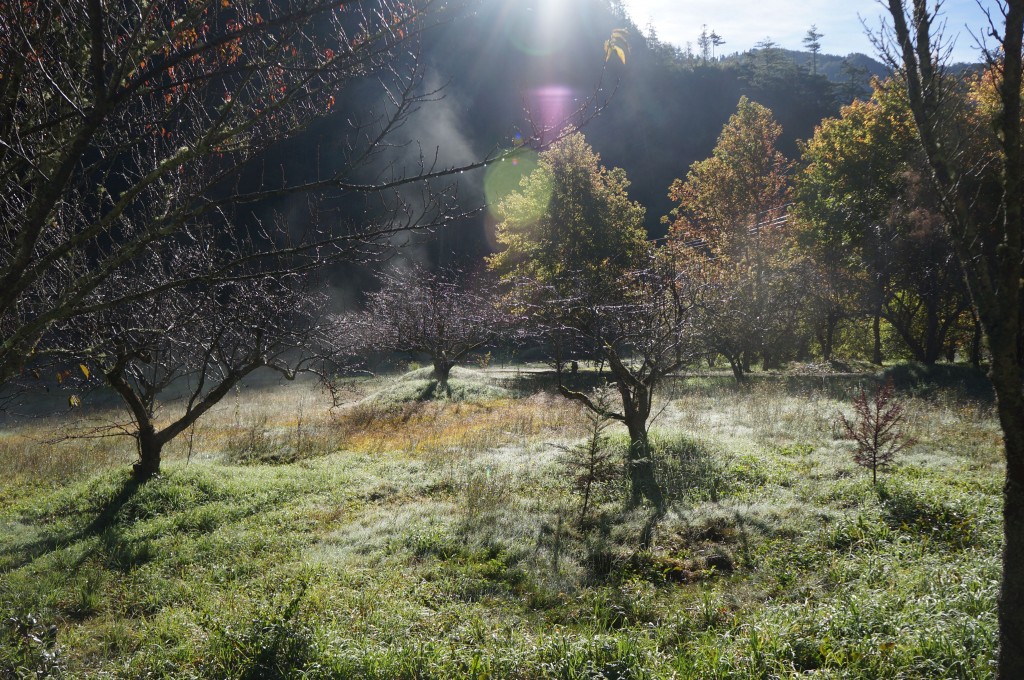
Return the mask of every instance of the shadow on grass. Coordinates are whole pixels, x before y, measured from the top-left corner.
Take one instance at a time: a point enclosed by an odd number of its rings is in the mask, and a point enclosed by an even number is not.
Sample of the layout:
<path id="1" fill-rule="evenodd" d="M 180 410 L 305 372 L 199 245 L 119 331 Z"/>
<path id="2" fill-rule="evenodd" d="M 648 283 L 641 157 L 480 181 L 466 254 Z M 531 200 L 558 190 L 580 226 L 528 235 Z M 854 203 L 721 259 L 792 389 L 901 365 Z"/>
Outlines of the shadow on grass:
<path id="1" fill-rule="evenodd" d="M 877 488 L 878 497 L 882 505 L 884 521 L 892 528 L 931 540 L 936 540 L 955 548 L 963 549 L 979 545 L 981 541 L 978 518 L 968 511 L 939 499 L 923 497 L 912 490 L 882 483 Z"/>
<path id="2" fill-rule="evenodd" d="M 533 369 L 520 372 L 508 372 L 494 378 L 495 382 L 505 389 L 520 395 L 528 395 L 540 392 L 558 392 L 558 373 L 553 369 Z M 574 374 L 568 371 L 563 372 L 562 379 L 565 386 L 574 390 L 589 391 L 606 386 L 615 379 L 609 372 L 599 372 L 595 370 L 580 370 Z"/>
<path id="3" fill-rule="evenodd" d="M 723 393 L 743 392 L 761 385 L 778 385 L 790 396 L 805 396 L 810 393 L 819 393 L 833 399 L 848 400 L 863 386 L 869 390 L 891 378 L 898 392 L 923 397 L 930 397 L 943 392 L 951 393 L 961 400 L 994 403 L 994 393 L 991 383 L 983 370 L 964 364 L 939 363 L 931 366 L 914 362 L 905 362 L 885 368 L 881 373 L 859 372 L 806 375 L 758 371 L 748 374 L 746 383 L 737 383 L 730 371 L 723 369 L 683 372 L 667 377 L 661 391 L 662 397 L 673 398 L 686 394 L 713 396 Z M 557 391 L 557 373 L 553 370 L 530 370 L 497 378 L 501 385 L 520 394 L 530 394 L 542 391 Z M 563 380 L 569 388 L 586 391 L 607 385 L 615 379 L 610 373 L 591 370 L 582 370 L 575 374 L 563 373 Z"/>
<path id="4" fill-rule="evenodd" d="M 991 382 L 983 370 L 964 364 L 937 364 L 930 366 L 918 363 L 907 362 L 890 367 L 885 370 L 880 381 L 892 379 L 895 388 L 899 391 L 911 393 L 917 396 L 928 397 L 941 392 L 952 392 L 961 399 L 994 404 L 995 396 Z"/>
<path id="5" fill-rule="evenodd" d="M 454 395 L 451 387 L 447 382 L 443 383 L 435 379 L 431 379 L 425 386 L 415 397 L 415 401 L 422 402 L 440 399 L 451 399 Z"/>
<path id="6" fill-rule="evenodd" d="M 104 502 L 99 512 L 86 526 L 76 530 L 52 534 L 26 544 L 18 544 L 0 547 L 0 573 L 10 572 L 22 567 L 45 555 L 67 547 L 86 539 L 97 536 L 101 536 L 100 547 L 114 555 L 116 564 L 128 567 L 141 563 L 124 552 L 124 542 L 120 540 L 117 530 L 119 513 L 135 495 L 142 484 L 131 475 L 127 475 L 112 497 Z M 95 553 L 97 548 L 84 553 L 75 563 L 76 568 Z M 138 558 L 143 558 L 145 550 L 136 550 Z"/>

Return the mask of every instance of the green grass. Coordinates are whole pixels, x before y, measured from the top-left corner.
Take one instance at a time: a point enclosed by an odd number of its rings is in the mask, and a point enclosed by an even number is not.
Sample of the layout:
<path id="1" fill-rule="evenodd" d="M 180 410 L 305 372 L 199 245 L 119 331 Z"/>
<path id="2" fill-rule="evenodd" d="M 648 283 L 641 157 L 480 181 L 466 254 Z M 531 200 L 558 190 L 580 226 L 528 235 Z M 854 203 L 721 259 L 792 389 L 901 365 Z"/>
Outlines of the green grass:
<path id="1" fill-rule="evenodd" d="M 494 385 L 484 372 L 455 366 L 451 371 L 447 386 L 443 386 L 431 377 L 433 368 L 427 367 L 414 370 L 384 384 L 382 388 L 371 394 L 366 400 L 375 406 L 389 407 L 401 404 L 433 400 L 460 402 L 484 401 L 511 397 L 512 393 L 508 390 Z"/>
<path id="2" fill-rule="evenodd" d="M 916 444 L 876 488 L 834 434 L 834 422 L 856 380 L 842 388 L 780 377 L 757 381 L 747 390 L 707 375 L 672 385 L 652 429 L 658 473 L 671 504 L 658 523 L 650 549 L 637 549 L 651 511 L 625 509 L 622 483 L 603 484 L 583 525 L 562 464 L 563 448 L 586 437 L 586 420 L 576 407 L 549 393 L 519 398 L 483 391 L 468 401 L 372 400 L 395 382 L 366 381 L 353 386 L 349 407 L 330 410 L 327 398 L 303 384 L 249 391 L 225 402 L 197 427 L 191 439 L 171 446 L 163 476 L 140 487 L 129 482 L 130 442 L 95 440 L 44 444 L 46 429 L 69 426 L 63 421 L 37 421 L 7 428 L 0 440 L 0 543 L 0 677 L 138 678 L 991 678 L 996 644 L 995 602 L 999 577 L 1001 461 L 999 431 L 989 402 L 941 385 L 904 391 Z M 613 429 L 612 446 L 625 447 L 625 434 Z"/>

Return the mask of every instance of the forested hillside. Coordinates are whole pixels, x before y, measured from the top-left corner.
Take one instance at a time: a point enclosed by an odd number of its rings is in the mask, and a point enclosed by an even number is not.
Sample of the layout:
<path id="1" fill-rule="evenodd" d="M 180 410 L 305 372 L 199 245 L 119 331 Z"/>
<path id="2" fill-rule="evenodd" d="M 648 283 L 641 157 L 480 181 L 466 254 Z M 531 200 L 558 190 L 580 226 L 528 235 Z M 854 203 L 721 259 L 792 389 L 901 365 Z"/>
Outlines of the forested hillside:
<path id="1" fill-rule="evenodd" d="M 437 143 L 443 146 L 455 133 L 474 150 L 484 151 L 494 144 L 509 143 L 513 128 L 524 123 L 524 105 L 538 106 L 536 89 L 566 87 L 572 94 L 566 107 L 596 93 L 611 96 L 604 114 L 586 124 L 584 133 L 607 165 L 624 168 L 632 182 L 631 195 L 648 208 L 646 225 L 652 237 L 665 234 L 659 219 L 672 208 L 667 198 L 668 185 L 695 161 L 707 156 L 742 95 L 769 107 L 783 127 L 779 148 L 791 158 L 798 156 L 797 140 L 807 140 L 821 119 L 837 114 L 840 105 L 870 93 L 869 78 L 885 71 L 881 64 L 863 55 L 851 55 L 850 60 L 821 56 L 820 75 L 812 75 L 804 54 L 749 46 L 749 53 L 707 63 L 648 36 L 604 0 L 574 0 L 560 4 L 557 17 L 543 17 L 543 2 L 485 3 L 469 21 L 452 25 L 425 48 L 437 83 L 447 83 L 444 105 L 451 111 L 450 127 L 438 131 Z M 604 59 L 603 44 L 614 28 L 626 28 L 630 52 L 626 64 Z M 845 62 L 851 66 L 844 72 L 839 66 Z M 478 248 L 487 249 L 486 243 L 476 241 Z"/>

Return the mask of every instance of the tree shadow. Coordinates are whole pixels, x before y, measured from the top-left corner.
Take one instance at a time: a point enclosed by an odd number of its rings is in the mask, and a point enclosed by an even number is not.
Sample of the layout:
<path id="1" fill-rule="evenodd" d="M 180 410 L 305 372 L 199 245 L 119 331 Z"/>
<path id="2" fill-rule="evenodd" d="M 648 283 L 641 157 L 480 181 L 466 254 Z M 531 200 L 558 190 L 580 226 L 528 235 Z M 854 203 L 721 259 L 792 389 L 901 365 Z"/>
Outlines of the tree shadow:
<path id="1" fill-rule="evenodd" d="M 104 503 L 98 514 L 85 526 L 80 529 L 52 534 L 31 542 L 9 546 L 0 546 L 0 573 L 7 573 L 20 568 L 48 554 L 70 546 L 75 543 L 96 536 L 102 536 L 102 547 L 109 549 L 117 544 L 116 526 L 118 522 L 118 513 L 134 496 L 143 483 L 131 476 L 127 476 L 114 495 Z M 86 552 L 72 565 L 75 569 L 96 552 L 95 548 Z"/>
<path id="2" fill-rule="evenodd" d="M 979 545 L 982 540 L 977 517 L 963 508 L 938 498 L 923 497 L 912 490 L 884 484 L 876 486 L 877 494 L 882 506 L 883 519 L 890 528 L 931 540 L 940 541 L 953 547 L 964 549 Z"/>
<path id="3" fill-rule="evenodd" d="M 879 382 L 892 379 L 895 388 L 902 392 L 908 392 L 921 397 L 929 397 L 941 392 L 951 392 L 962 400 L 993 404 L 995 400 L 995 393 L 991 381 L 983 370 L 969 365 L 938 363 L 930 366 L 914 362 L 906 362 L 887 368 Z"/>

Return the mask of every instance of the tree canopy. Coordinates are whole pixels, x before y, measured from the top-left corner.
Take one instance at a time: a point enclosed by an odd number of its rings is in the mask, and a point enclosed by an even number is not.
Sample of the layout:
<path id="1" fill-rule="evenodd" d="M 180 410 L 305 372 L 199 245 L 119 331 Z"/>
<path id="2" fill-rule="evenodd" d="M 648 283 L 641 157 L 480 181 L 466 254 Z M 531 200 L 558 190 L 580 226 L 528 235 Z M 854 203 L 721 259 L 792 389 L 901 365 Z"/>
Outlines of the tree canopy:
<path id="1" fill-rule="evenodd" d="M 489 259 L 489 267 L 507 279 L 522 277 L 549 284 L 556 284 L 570 278 L 591 281 L 610 280 L 640 263 L 646 248 L 646 233 L 643 226 L 645 209 L 626 195 L 629 183 L 623 170 L 605 168 L 582 134 L 577 132 L 569 135 L 540 155 L 538 168 L 522 179 L 520 190 L 505 197 L 497 207 L 500 222 L 497 228 L 497 241 L 504 248 Z"/>

